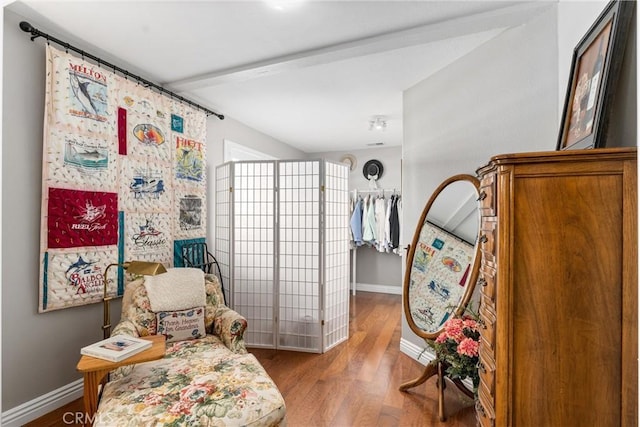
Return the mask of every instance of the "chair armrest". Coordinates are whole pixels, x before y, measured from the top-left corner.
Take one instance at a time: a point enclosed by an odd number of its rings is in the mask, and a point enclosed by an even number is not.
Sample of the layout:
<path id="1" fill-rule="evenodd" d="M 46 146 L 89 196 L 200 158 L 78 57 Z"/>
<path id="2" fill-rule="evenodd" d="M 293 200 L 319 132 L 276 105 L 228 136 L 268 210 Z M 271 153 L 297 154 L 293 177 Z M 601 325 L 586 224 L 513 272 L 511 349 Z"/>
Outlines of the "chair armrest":
<path id="1" fill-rule="evenodd" d="M 232 352 L 240 354 L 246 354 L 247 352 L 243 336 L 247 326 L 247 320 L 237 312 L 225 306 L 219 306 L 214 315 L 214 334 L 218 336 L 221 340 Z"/>
<path id="2" fill-rule="evenodd" d="M 135 337 L 139 337 L 139 334 L 135 325 L 133 322 L 127 319 L 123 319 L 112 329 L 111 336 L 119 335 L 119 334 L 131 336 Z"/>

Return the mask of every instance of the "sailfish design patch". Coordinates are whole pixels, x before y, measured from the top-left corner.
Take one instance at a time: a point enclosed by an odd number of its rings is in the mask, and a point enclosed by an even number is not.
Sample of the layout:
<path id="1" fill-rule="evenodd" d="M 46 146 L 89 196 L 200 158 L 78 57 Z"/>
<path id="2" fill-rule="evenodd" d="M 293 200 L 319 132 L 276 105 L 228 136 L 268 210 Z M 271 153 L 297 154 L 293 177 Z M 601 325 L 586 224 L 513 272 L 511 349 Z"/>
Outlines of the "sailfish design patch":
<path id="1" fill-rule="evenodd" d="M 107 98 L 107 78 L 105 73 L 95 70 L 94 68 L 81 65 L 69 64 L 69 86 L 71 106 L 68 113 L 74 116 L 89 118 L 98 121 L 103 122 L 107 121 L 107 109 L 108 105 Z"/>

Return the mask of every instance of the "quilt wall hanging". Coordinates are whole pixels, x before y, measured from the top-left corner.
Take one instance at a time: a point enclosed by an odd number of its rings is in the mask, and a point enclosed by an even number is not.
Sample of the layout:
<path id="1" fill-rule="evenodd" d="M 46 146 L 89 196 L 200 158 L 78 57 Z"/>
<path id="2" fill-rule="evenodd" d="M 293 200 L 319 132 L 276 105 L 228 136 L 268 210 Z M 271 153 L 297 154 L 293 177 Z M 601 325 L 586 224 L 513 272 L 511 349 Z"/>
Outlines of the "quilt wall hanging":
<path id="1" fill-rule="evenodd" d="M 103 273 L 108 264 L 136 260 L 161 262 L 167 267 L 182 265 L 181 248 L 184 244 L 205 239 L 206 233 L 206 114 L 105 69 L 47 45 L 46 85 L 44 129 L 39 313 L 97 302 L 103 297 Z M 123 295 L 124 279 L 122 269 L 110 269 L 107 287 L 109 296 Z"/>
<path id="2" fill-rule="evenodd" d="M 409 288 L 411 315 L 418 327 L 427 331 L 432 331 L 442 327 L 451 313 L 451 309 L 461 300 L 466 289 L 467 278 L 474 254 L 474 246 L 464 241 L 442 229 L 427 222 L 423 225 L 415 251 Z"/>

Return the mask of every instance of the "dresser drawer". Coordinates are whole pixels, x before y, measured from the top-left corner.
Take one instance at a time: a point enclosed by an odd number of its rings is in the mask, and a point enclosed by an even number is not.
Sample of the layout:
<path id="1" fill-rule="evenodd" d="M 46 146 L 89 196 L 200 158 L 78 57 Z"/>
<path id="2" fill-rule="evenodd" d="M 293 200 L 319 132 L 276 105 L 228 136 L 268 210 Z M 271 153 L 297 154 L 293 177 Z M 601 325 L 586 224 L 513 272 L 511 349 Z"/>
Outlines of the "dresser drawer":
<path id="1" fill-rule="evenodd" d="M 481 298 L 481 302 L 479 312 L 479 328 L 482 340 L 481 341 L 481 347 L 483 341 L 490 347 L 493 352 L 495 348 L 496 318 L 494 309 L 491 303 L 485 298 Z"/>
<path id="2" fill-rule="evenodd" d="M 485 427 L 495 427 L 495 415 L 493 405 L 493 401 L 492 397 L 488 396 L 485 390 L 480 387 L 478 393 L 478 399 L 476 402 L 476 410 L 478 421 L 480 426 Z"/>
<path id="3" fill-rule="evenodd" d="M 489 322 L 484 324 L 486 325 L 484 326 L 495 325 L 496 319 L 495 308 L 495 304 L 493 300 L 489 298 L 482 294 L 480 299 L 480 303 L 478 313 L 481 318 Z"/>
<path id="4" fill-rule="evenodd" d="M 495 263 L 496 250 L 496 222 L 483 218 L 482 221 L 480 234 L 479 238 L 480 246 L 483 256 L 486 260 L 490 262 Z"/>
<path id="5" fill-rule="evenodd" d="M 495 325 L 485 318 L 480 316 L 481 325 L 480 326 L 480 331 L 481 337 L 480 346 L 485 345 L 493 352 L 495 349 Z"/>
<path id="6" fill-rule="evenodd" d="M 479 192 L 480 210 L 482 216 L 492 216 L 496 215 L 496 202 L 495 198 L 496 190 L 495 178 L 495 174 L 491 173 L 482 177 L 480 184 Z"/>
<path id="7" fill-rule="evenodd" d="M 493 358 L 493 352 L 485 346 L 480 348 L 479 357 L 479 361 L 478 370 L 481 383 L 489 393 L 489 394 L 493 396 L 495 392 L 495 362 Z"/>
<path id="8" fill-rule="evenodd" d="M 496 272 L 495 268 L 493 268 L 488 264 L 483 263 L 480 272 L 481 276 L 479 282 L 481 286 L 481 291 L 483 295 L 493 303 L 495 304 L 496 286 L 495 274 Z"/>

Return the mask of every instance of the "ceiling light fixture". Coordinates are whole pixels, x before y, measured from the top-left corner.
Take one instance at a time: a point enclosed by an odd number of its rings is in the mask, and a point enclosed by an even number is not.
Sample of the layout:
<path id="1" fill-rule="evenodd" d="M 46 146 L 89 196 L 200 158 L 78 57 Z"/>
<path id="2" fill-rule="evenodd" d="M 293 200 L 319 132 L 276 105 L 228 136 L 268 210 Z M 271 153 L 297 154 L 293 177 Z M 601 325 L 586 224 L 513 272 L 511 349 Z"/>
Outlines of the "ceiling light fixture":
<path id="1" fill-rule="evenodd" d="M 290 10 L 302 4 L 305 0 L 263 0 L 267 5 L 273 9 L 283 12 Z"/>
<path id="2" fill-rule="evenodd" d="M 372 130 L 383 131 L 386 129 L 387 123 L 384 116 L 378 116 L 373 118 L 373 119 L 369 121 L 369 130 Z"/>

